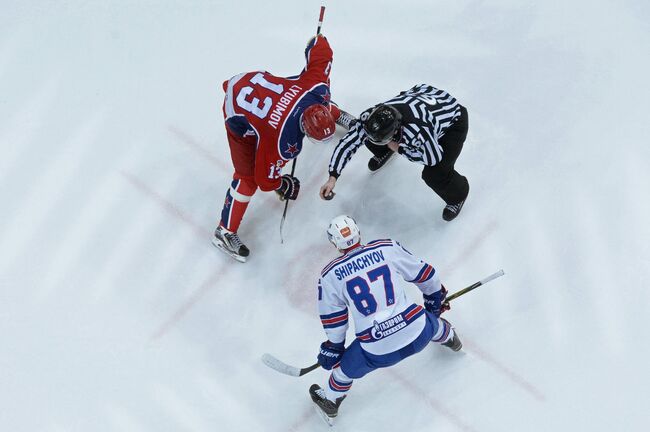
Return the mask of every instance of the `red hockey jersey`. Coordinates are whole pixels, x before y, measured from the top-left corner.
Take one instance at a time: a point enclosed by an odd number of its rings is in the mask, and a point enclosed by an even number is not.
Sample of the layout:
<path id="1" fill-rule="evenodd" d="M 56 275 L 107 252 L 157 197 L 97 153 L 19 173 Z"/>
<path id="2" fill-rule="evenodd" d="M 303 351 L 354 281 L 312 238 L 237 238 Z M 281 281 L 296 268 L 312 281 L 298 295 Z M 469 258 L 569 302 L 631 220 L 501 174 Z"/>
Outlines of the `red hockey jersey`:
<path id="1" fill-rule="evenodd" d="M 226 125 L 235 134 L 241 136 L 257 136 L 257 147 L 255 165 L 255 181 L 262 191 L 276 190 L 280 185 L 281 170 L 288 161 L 295 158 L 301 151 L 304 134 L 300 126 L 300 118 L 306 108 L 316 103 L 330 105 L 329 77 L 333 55 L 332 50 L 325 36 L 319 36 L 312 40 L 305 50 L 307 64 L 299 76 L 291 77 L 277 77 L 265 71 L 256 71 L 239 74 L 224 82 L 223 87 L 226 93 L 223 108 Z"/>

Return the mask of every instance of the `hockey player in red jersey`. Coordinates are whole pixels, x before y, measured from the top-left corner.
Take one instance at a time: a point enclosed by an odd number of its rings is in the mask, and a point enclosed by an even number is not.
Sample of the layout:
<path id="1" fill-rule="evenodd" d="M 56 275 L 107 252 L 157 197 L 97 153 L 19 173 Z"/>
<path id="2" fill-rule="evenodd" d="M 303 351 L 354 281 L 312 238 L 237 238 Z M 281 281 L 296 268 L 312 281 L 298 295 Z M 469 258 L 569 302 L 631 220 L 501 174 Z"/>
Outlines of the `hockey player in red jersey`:
<path id="1" fill-rule="evenodd" d="M 352 117 L 330 102 L 329 78 L 333 56 L 332 50 L 326 38 L 320 35 L 311 39 L 305 50 L 306 66 L 298 76 L 284 78 L 275 76 L 265 71 L 256 71 L 239 74 L 224 82 L 223 87 L 226 93 L 223 108 L 226 129 L 234 170 L 233 180 L 227 192 L 219 223 L 213 238 L 213 244 L 239 261 L 245 262 L 250 251 L 242 242 L 237 233 L 248 204 L 258 188 L 264 191 L 275 191 L 281 199 L 296 200 L 300 189 L 300 182 L 295 176 L 280 173 L 287 162 L 297 157 L 301 150 L 305 136 L 316 142 L 328 141 L 335 133 L 335 123 L 348 127 Z"/>

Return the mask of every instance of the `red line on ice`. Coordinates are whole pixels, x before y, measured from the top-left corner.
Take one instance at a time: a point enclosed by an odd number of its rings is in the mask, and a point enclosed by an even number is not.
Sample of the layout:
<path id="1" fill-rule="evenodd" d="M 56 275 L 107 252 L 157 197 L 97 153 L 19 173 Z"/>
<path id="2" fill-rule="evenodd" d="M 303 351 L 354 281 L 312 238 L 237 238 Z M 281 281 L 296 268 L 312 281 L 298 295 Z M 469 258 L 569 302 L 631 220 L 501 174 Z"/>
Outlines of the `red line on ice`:
<path id="1" fill-rule="evenodd" d="M 479 246 L 491 234 L 498 228 L 498 224 L 496 220 L 492 220 L 486 224 L 486 225 L 474 239 L 474 240 L 467 245 L 446 267 L 445 273 L 442 277 L 453 273 L 457 268 L 461 267 L 466 260 Z"/>
<path id="2" fill-rule="evenodd" d="M 189 299 L 182 304 L 150 337 L 152 341 L 158 339 L 164 335 L 188 313 L 190 309 L 198 303 L 210 289 L 216 286 L 217 282 L 222 279 L 222 278 L 227 271 L 221 268 L 216 271 L 191 295 Z"/>
<path id="3" fill-rule="evenodd" d="M 122 171 L 121 173 L 128 182 L 134 187 L 147 196 L 152 199 L 168 213 L 176 218 L 191 228 L 194 232 L 202 241 L 207 242 L 211 237 L 211 231 L 195 222 L 186 214 L 171 202 L 163 197 L 134 175 Z M 203 296 L 220 280 L 230 267 L 226 266 L 222 264 L 176 311 L 152 334 L 151 340 L 158 339 L 168 332 L 171 328 L 185 316 L 192 307 L 196 305 Z"/>
<path id="4" fill-rule="evenodd" d="M 464 345 L 463 350 L 467 352 L 475 355 L 484 362 L 489 364 L 502 373 L 515 384 L 531 395 L 540 402 L 544 402 L 546 398 L 542 392 L 532 384 L 504 364 L 498 361 L 487 352 L 481 349 L 473 343 L 467 341 L 466 337 L 462 337 Z M 450 274 L 462 265 L 469 255 L 491 234 L 498 228 L 498 222 L 492 219 L 480 232 L 448 266 L 448 270 L 444 274 Z"/>
<path id="5" fill-rule="evenodd" d="M 488 353 L 480 348 L 474 343 L 463 337 L 463 350 L 471 354 L 475 355 L 480 359 L 489 364 L 504 374 L 509 379 L 529 394 L 539 402 L 546 402 L 546 397 L 539 389 L 505 365 L 497 360 Z"/>
<path id="6" fill-rule="evenodd" d="M 229 172 L 233 171 L 233 167 L 229 164 L 216 156 L 210 151 L 201 145 L 199 142 L 189 135 L 181 130 L 173 126 L 169 126 L 168 129 L 172 134 L 178 138 L 181 143 L 188 147 L 208 161 L 222 170 Z"/>
<path id="7" fill-rule="evenodd" d="M 301 430 L 303 426 L 307 423 L 307 421 L 313 417 L 317 417 L 317 413 L 311 407 L 310 409 L 306 409 L 303 413 L 300 418 L 299 418 L 289 427 L 288 432 L 297 432 Z M 317 420 L 321 421 L 320 419 Z"/>
<path id="8" fill-rule="evenodd" d="M 477 430 L 471 426 L 467 424 L 457 415 L 447 408 L 440 402 L 436 399 L 428 395 L 426 391 L 416 383 L 403 377 L 402 375 L 395 370 L 387 367 L 385 370 L 402 385 L 413 393 L 415 393 L 419 399 L 425 402 L 441 415 L 447 419 L 452 424 L 461 430 L 469 432 Z"/>
<path id="9" fill-rule="evenodd" d="M 153 199 L 158 204 L 168 213 L 192 228 L 197 236 L 204 240 L 211 239 L 212 231 L 202 226 L 197 223 L 170 201 L 166 199 L 147 185 L 141 180 L 132 174 L 127 172 L 121 171 L 121 173 L 129 183 L 141 192 Z"/>

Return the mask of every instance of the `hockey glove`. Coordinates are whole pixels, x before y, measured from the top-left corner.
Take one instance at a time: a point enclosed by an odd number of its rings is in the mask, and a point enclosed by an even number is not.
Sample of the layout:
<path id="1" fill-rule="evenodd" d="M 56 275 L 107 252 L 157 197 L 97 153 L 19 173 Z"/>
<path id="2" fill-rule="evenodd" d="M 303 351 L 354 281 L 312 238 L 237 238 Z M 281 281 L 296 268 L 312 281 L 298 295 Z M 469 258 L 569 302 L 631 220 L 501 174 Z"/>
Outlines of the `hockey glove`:
<path id="1" fill-rule="evenodd" d="M 446 303 L 445 301 L 447 294 L 446 288 L 442 285 L 440 290 L 429 295 L 425 294 L 423 295 L 424 299 L 424 303 L 425 309 L 433 314 L 438 318 L 445 311 L 450 309 L 449 303 Z"/>
<path id="2" fill-rule="evenodd" d="M 276 192 L 282 200 L 294 200 L 297 198 L 300 188 L 300 182 L 297 178 L 287 174 L 281 176 L 281 184 L 277 190 L 276 188 Z"/>
<path id="3" fill-rule="evenodd" d="M 338 343 L 334 343 L 328 340 L 322 343 L 320 347 L 320 351 L 318 357 L 318 362 L 324 370 L 330 370 L 338 364 L 343 353 L 345 349 L 344 346 L 344 342 Z"/>
<path id="4" fill-rule="evenodd" d="M 305 56 L 305 59 L 308 63 L 309 59 L 309 55 L 311 50 L 316 43 L 317 38 L 320 37 L 326 39 L 324 35 L 319 34 L 319 35 L 311 37 L 308 41 L 304 52 Z"/>

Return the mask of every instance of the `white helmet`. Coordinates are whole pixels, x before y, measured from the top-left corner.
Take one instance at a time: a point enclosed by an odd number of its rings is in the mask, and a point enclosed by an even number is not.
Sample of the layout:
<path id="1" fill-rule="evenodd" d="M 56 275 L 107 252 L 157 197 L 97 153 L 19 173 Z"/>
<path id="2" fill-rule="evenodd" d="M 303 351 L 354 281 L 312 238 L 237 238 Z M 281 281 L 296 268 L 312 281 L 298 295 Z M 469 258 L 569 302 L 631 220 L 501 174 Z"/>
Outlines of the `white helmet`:
<path id="1" fill-rule="evenodd" d="M 328 228 L 327 231 L 329 241 L 340 250 L 345 250 L 360 242 L 360 231 L 354 219 L 345 215 L 341 215 L 332 219 Z"/>

